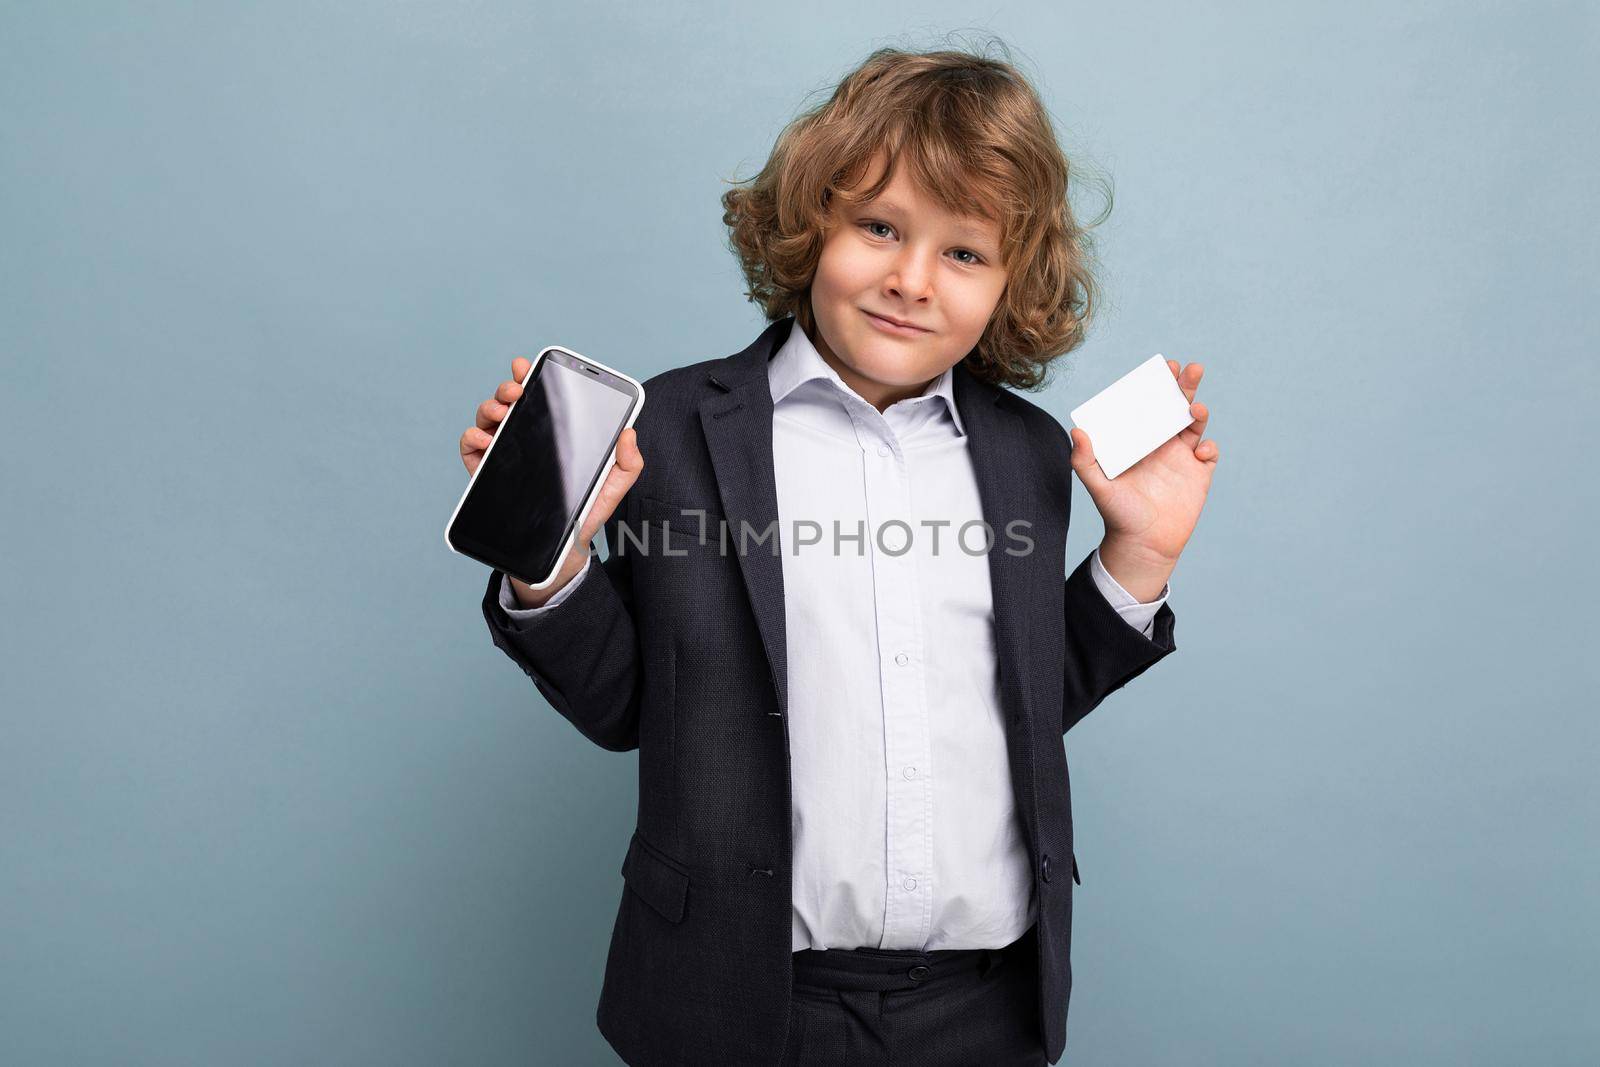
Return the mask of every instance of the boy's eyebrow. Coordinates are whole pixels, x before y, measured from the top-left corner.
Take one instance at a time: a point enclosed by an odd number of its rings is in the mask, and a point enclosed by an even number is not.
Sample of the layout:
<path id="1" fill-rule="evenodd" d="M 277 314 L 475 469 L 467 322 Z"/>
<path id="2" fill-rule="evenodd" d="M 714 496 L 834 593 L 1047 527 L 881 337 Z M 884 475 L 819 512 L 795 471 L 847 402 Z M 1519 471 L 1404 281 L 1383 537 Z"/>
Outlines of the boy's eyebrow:
<path id="1" fill-rule="evenodd" d="M 880 199 L 861 204 L 858 210 L 866 211 L 875 209 L 894 214 L 908 215 L 909 211 L 895 202 Z M 982 240 L 989 240 L 991 236 L 982 229 L 971 223 L 959 222 L 955 227 L 958 231 Z"/>

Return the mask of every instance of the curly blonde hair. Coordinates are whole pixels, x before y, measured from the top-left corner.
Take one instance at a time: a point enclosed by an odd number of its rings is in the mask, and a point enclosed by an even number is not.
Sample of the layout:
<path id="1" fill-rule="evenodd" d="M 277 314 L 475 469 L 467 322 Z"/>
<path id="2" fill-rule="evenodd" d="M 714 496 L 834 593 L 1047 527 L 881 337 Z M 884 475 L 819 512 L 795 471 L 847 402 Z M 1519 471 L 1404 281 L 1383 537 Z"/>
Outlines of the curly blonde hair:
<path id="1" fill-rule="evenodd" d="M 1027 391 L 1042 387 L 1048 363 L 1082 344 L 1092 311 L 1100 300 L 1089 228 L 1103 221 L 1111 206 L 1087 227 L 1078 224 L 1068 200 L 1070 165 L 1056 138 L 1050 116 L 1030 83 L 1012 63 L 964 51 L 913 52 L 886 46 L 875 51 L 839 83 L 827 101 L 801 114 L 781 132 L 761 172 L 722 194 L 723 218 L 747 283 L 746 298 L 760 305 L 769 322 L 793 314 L 808 332 L 814 328 L 809 292 L 837 199 L 854 205 L 879 196 L 904 156 L 918 185 L 949 212 L 999 221 L 1006 287 L 979 341 L 963 360 L 976 377 Z M 884 149 L 889 163 L 871 189 L 855 188 Z"/>

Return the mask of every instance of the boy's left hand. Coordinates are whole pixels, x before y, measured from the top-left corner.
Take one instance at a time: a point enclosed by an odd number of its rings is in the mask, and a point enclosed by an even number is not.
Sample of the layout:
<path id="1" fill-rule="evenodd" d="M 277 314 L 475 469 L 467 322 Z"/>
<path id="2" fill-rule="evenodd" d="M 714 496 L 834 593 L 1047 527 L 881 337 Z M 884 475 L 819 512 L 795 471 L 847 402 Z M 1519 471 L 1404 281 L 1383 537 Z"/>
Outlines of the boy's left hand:
<path id="1" fill-rule="evenodd" d="M 1215 440 L 1202 440 L 1209 414 L 1205 405 L 1193 400 L 1204 370 L 1198 362 L 1180 368 L 1176 360 L 1166 360 L 1189 404 L 1194 422 L 1114 479 L 1107 478 L 1097 463 L 1087 432 L 1073 426 L 1071 465 L 1087 489 L 1105 524 L 1105 538 L 1101 546 L 1102 563 L 1109 573 L 1142 600 L 1153 598 L 1160 589 L 1195 528 L 1220 454 Z M 1143 597 L 1118 572 L 1118 566 L 1136 583 L 1147 586 L 1154 580 L 1155 593 Z"/>

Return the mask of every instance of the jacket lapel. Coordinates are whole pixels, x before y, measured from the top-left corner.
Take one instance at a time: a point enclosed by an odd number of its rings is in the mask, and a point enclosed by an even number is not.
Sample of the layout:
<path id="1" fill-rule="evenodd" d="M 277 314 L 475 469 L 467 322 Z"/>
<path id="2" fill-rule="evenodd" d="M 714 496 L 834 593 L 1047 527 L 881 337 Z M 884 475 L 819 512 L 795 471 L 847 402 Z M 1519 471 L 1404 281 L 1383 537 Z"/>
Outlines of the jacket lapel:
<path id="1" fill-rule="evenodd" d="M 1038 582 L 1050 580 L 1039 563 L 1048 553 L 1037 551 L 1040 517 L 1033 514 L 1030 505 L 1037 495 L 1025 476 L 1030 469 L 1025 423 L 1009 402 L 1009 392 L 977 378 L 961 363 L 954 368 L 953 390 L 967 430 L 969 454 L 973 462 L 984 516 L 993 533 L 994 543 L 988 553 L 1002 702 L 1010 721 L 1032 715 L 1023 673 L 1028 658 L 1030 594 Z M 1006 530 L 1007 524 L 1020 518 L 1033 524 L 1018 533 L 1035 539 L 1034 551 L 1023 554 Z"/>
<path id="2" fill-rule="evenodd" d="M 786 340 L 793 317 L 772 322 L 748 348 L 713 365 L 711 383 L 718 391 L 700 403 L 698 410 L 727 525 L 730 549 L 736 555 L 772 675 L 780 713 L 787 717 L 785 613 L 772 432 L 773 409 L 766 364 Z M 745 551 L 740 551 L 741 531 L 749 530 Z M 769 534 L 764 543 L 755 540 Z"/>
<path id="3" fill-rule="evenodd" d="M 1011 775 L 1031 857 L 1039 856 L 1038 787 L 1034 749 L 1035 717 L 1025 670 L 1033 660 L 1030 643 L 1033 638 L 1034 598 L 1052 582 L 1060 583 L 1059 566 L 1050 562 L 1051 552 L 1038 550 L 1042 521 L 1049 517 L 1035 514 L 1036 489 L 1027 476 L 1033 469 L 1025 423 L 1006 389 L 980 381 L 959 363 L 954 369 L 953 391 L 968 432 L 969 454 L 973 463 L 985 520 L 994 532 L 989 557 L 1000 702 L 1004 712 Z M 1020 555 L 1006 529 L 1014 519 L 1025 519 L 1033 525 L 1021 531 L 1034 539 L 1033 551 Z"/>

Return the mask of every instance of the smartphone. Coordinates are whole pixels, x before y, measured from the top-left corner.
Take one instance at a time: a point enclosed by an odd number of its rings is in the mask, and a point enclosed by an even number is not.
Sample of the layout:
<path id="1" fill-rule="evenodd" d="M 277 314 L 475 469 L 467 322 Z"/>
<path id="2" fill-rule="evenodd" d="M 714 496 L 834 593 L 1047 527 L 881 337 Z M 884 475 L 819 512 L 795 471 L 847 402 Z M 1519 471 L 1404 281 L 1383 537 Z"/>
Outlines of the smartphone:
<path id="1" fill-rule="evenodd" d="M 540 350 L 522 384 L 523 394 L 512 403 L 448 521 L 444 537 L 450 550 L 501 570 L 538 589 L 554 581 L 614 461 L 620 433 L 634 423 L 644 403 L 644 389 L 636 379 L 558 344 Z"/>

